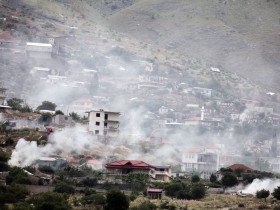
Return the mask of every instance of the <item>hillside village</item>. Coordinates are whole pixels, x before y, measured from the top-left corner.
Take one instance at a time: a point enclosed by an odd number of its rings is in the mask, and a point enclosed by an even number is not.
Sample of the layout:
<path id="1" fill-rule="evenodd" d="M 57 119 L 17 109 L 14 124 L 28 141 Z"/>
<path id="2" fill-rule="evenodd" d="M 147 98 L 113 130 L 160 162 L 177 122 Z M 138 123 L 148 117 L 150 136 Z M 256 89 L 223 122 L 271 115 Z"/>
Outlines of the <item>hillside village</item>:
<path id="1" fill-rule="evenodd" d="M 23 1 L 4 1 L 0 3 L 5 9 L 0 14 L 1 85 L 0 90 L 1 150 L 10 154 L 10 165 L 21 167 L 35 167 L 36 171 L 27 173 L 37 181 L 43 179 L 43 186 L 51 186 L 53 181 L 58 177 L 56 173 L 62 169 L 69 167 L 76 171 L 90 169 L 93 177 L 98 175 L 97 185 L 110 184 L 126 184 L 121 175 L 128 176 L 133 172 L 144 172 L 152 182 L 171 182 L 177 179 L 189 179 L 196 174 L 201 180 L 209 180 L 212 175 L 221 180 L 224 174 L 220 169 L 241 170 L 247 175 L 258 177 L 260 171 L 265 171 L 270 175 L 280 173 L 279 138 L 280 110 L 280 94 L 270 87 L 259 84 L 217 66 L 210 65 L 198 59 L 181 56 L 174 52 L 136 41 L 122 34 L 105 29 L 93 23 L 88 29 L 83 16 L 77 25 L 70 25 L 63 16 L 56 17 L 43 13 L 39 15 L 33 7 Z M 159 183 L 147 188 L 148 198 L 162 198 L 163 188 Z M 22 100 L 21 106 L 28 107 L 27 111 L 21 111 L 10 106 L 9 101 L 17 97 Z M 45 101 L 53 102 L 56 108 L 48 110 L 38 108 Z M 5 183 L 5 172 L 1 172 L 1 182 Z M 238 174 L 239 182 L 245 181 L 245 176 Z M 17 9 L 19 5 L 25 9 L 21 11 Z M 34 151 L 34 158 L 28 151 Z M 82 178 L 76 178 L 75 182 L 79 182 Z"/>

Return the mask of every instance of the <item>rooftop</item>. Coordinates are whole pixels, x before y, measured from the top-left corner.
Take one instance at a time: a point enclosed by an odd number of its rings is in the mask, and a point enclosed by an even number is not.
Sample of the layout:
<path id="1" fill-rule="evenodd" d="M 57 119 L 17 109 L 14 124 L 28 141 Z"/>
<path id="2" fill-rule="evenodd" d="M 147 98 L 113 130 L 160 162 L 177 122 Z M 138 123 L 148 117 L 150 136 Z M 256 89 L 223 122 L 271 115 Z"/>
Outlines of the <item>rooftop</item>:
<path id="1" fill-rule="evenodd" d="M 29 46 L 34 46 L 47 47 L 52 47 L 52 45 L 48 43 L 41 43 L 27 42 L 26 45 Z"/>
<path id="2" fill-rule="evenodd" d="M 233 170 L 240 169 L 247 171 L 253 171 L 255 170 L 243 164 L 234 164 L 227 167 Z"/>
<path id="3" fill-rule="evenodd" d="M 112 163 L 108 163 L 104 166 L 107 168 L 131 168 L 138 169 L 136 168 L 141 169 L 149 169 L 154 167 L 142 161 L 136 160 L 119 160 L 121 161 L 110 162 Z"/>

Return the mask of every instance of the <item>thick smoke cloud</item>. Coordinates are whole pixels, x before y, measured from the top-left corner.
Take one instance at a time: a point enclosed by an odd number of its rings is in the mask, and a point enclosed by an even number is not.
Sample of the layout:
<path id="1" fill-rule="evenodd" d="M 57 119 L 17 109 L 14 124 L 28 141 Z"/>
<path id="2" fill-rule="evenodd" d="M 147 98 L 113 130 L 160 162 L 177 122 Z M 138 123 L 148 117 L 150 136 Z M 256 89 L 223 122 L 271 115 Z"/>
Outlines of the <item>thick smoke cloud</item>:
<path id="1" fill-rule="evenodd" d="M 280 186 L 280 180 L 278 179 L 264 179 L 262 180 L 258 179 L 254 179 L 254 181 L 250 184 L 246 186 L 242 192 L 247 193 L 254 194 L 258 191 L 263 189 L 268 190 L 272 193 L 276 187 Z"/>

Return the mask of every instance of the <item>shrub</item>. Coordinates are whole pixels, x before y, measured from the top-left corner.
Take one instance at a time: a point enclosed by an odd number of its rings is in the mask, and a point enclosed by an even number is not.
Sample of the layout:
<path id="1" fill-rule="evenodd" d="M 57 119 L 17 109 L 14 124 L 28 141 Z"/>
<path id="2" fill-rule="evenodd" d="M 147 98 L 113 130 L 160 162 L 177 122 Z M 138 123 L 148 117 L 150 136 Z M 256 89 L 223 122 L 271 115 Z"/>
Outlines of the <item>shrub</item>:
<path id="1" fill-rule="evenodd" d="M 136 192 L 132 192 L 129 197 L 130 202 L 131 201 L 134 201 L 137 197 L 137 193 Z"/>
<path id="2" fill-rule="evenodd" d="M 0 204 L 9 203 L 13 203 L 17 202 L 21 199 L 24 199 L 28 193 L 28 192 L 24 186 L 16 184 L 12 184 L 12 185 L 7 187 L 3 186 L 0 186 Z"/>
<path id="3" fill-rule="evenodd" d="M 263 204 L 259 206 L 258 205 L 258 209 L 270 209 L 270 207 L 266 206 L 268 205 Z"/>
<path id="4" fill-rule="evenodd" d="M 168 184 L 164 189 L 165 189 L 165 194 L 168 196 L 172 197 L 176 197 L 178 191 L 183 190 L 183 187 L 181 183 L 172 183 Z"/>
<path id="5" fill-rule="evenodd" d="M 97 183 L 97 179 L 95 178 L 90 178 L 88 177 L 84 179 L 81 181 L 82 186 L 91 187 L 95 186 Z"/>
<path id="6" fill-rule="evenodd" d="M 238 207 L 243 208 L 241 207 L 245 207 L 246 206 L 242 203 L 240 203 L 239 202 Z"/>
<path id="7" fill-rule="evenodd" d="M 12 167 L 14 168 L 11 168 L 7 177 L 6 178 L 6 183 L 9 184 L 15 183 L 24 184 L 31 184 L 31 182 L 28 178 L 28 176 L 21 168 L 17 167 Z"/>
<path id="8" fill-rule="evenodd" d="M 191 178 L 191 182 L 196 183 L 200 181 L 200 177 L 197 175 L 193 175 Z"/>
<path id="9" fill-rule="evenodd" d="M 162 202 L 160 205 L 160 209 L 168 209 L 169 207 L 169 203 L 166 201 Z"/>
<path id="10" fill-rule="evenodd" d="M 206 193 L 206 190 L 204 186 L 199 184 L 196 184 L 192 186 L 191 190 L 191 194 L 193 199 L 200 199 L 204 197 Z"/>
<path id="11" fill-rule="evenodd" d="M 136 207 L 130 208 L 133 210 L 155 210 L 157 209 L 157 205 L 155 205 L 155 204 L 148 200 L 145 201 L 138 206 Z"/>
<path id="12" fill-rule="evenodd" d="M 178 190 L 177 197 L 179 199 L 191 199 L 192 197 L 192 196 L 189 190 L 180 190 L 179 192 Z"/>
<path id="13" fill-rule="evenodd" d="M 82 197 L 82 203 L 87 204 L 101 205 L 105 205 L 106 201 L 106 199 L 103 195 L 99 194 L 92 194 L 90 195 L 89 195 Z"/>
<path id="14" fill-rule="evenodd" d="M 65 195 L 53 192 L 47 192 L 45 193 L 35 194 L 28 199 L 28 203 L 33 204 L 35 208 L 35 209 L 42 210 L 52 209 L 67 210 L 72 209 L 68 203 L 67 198 Z"/>
<path id="15" fill-rule="evenodd" d="M 221 182 L 225 187 L 231 187 L 235 186 L 238 182 L 237 178 L 234 174 L 230 173 L 227 173 L 222 177 Z"/>
<path id="16" fill-rule="evenodd" d="M 213 183 L 215 183 L 217 181 L 217 177 L 213 174 L 211 174 L 210 178 L 210 182 Z"/>
<path id="17" fill-rule="evenodd" d="M 73 194 L 75 192 L 75 188 L 72 186 L 64 182 L 58 182 L 55 186 L 54 192 L 60 193 Z"/>
<path id="18" fill-rule="evenodd" d="M 113 190 L 108 192 L 107 191 L 106 198 L 106 204 L 104 208 L 104 210 L 127 210 L 129 207 L 129 202 L 127 198 L 124 193 L 123 193 L 118 190 Z"/>
<path id="19" fill-rule="evenodd" d="M 85 196 L 93 194 L 96 194 L 96 191 L 92 189 L 86 188 L 85 188 L 84 192 Z"/>

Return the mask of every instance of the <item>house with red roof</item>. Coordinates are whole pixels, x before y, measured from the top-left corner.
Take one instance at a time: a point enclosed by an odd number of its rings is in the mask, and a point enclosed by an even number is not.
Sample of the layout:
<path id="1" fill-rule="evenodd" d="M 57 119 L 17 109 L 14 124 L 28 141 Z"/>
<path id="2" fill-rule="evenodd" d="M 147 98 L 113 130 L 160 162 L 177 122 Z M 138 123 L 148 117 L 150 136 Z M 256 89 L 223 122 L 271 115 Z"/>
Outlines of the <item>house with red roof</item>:
<path id="1" fill-rule="evenodd" d="M 86 165 L 89 167 L 90 167 L 95 170 L 101 170 L 102 168 L 102 162 L 96 159 L 90 159 L 86 161 Z"/>
<path id="2" fill-rule="evenodd" d="M 127 174 L 131 172 L 142 172 L 147 173 L 154 167 L 142 161 L 134 160 L 119 160 L 121 161 L 110 162 L 112 163 L 107 163 L 105 166 L 108 171 L 109 172 L 115 174 Z"/>
<path id="3" fill-rule="evenodd" d="M 171 166 L 154 166 L 139 160 L 121 160 L 113 162 L 105 164 L 105 168 L 107 169 L 108 173 L 108 177 L 112 177 L 120 175 L 126 175 L 130 173 L 135 172 L 145 173 L 149 174 L 151 178 L 157 181 L 169 181 L 171 177 L 172 173 L 171 170 Z"/>
<path id="4" fill-rule="evenodd" d="M 228 168 L 234 171 L 237 170 L 243 170 L 245 172 L 251 172 L 255 170 L 243 164 L 234 164 L 229 166 L 228 167 Z"/>

